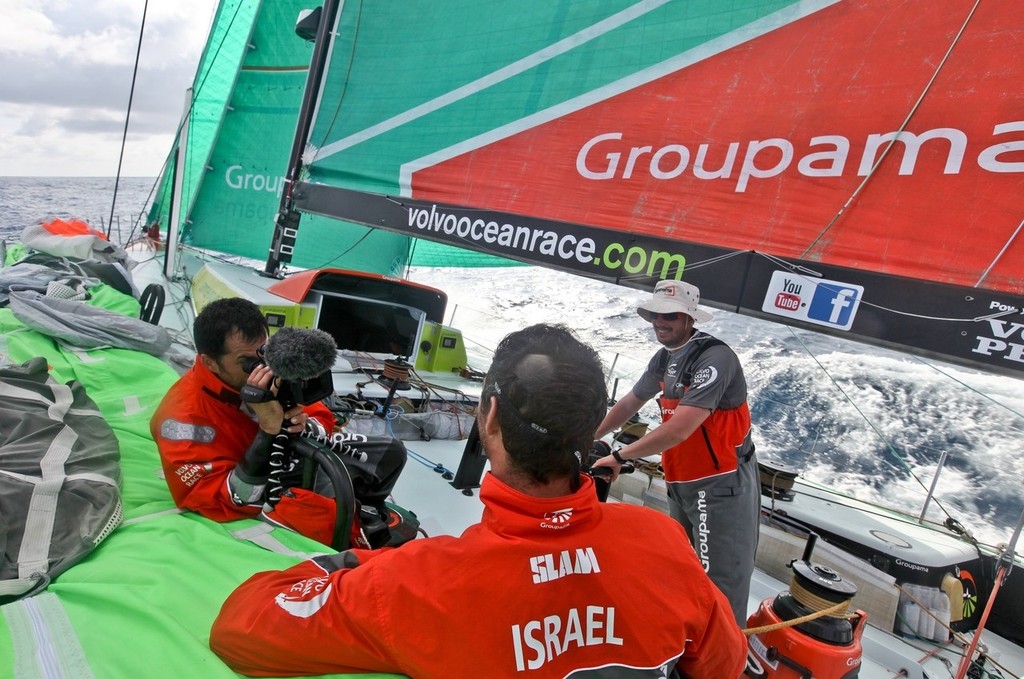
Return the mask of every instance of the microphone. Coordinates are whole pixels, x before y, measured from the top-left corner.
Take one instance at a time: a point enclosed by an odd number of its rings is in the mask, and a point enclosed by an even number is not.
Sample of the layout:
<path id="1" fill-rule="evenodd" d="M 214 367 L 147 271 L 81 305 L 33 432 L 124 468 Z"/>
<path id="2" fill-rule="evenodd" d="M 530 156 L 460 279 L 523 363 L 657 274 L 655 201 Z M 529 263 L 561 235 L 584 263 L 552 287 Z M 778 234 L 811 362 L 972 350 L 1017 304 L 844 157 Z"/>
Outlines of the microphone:
<path id="1" fill-rule="evenodd" d="M 316 329 L 305 329 L 290 327 L 282 327 L 268 341 L 265 348 L 264 360 L 275 376 L 287 381 L 302 381 L 317 377 L 333 367 L 337 350 L 335 341 L 329 333 Z"/>

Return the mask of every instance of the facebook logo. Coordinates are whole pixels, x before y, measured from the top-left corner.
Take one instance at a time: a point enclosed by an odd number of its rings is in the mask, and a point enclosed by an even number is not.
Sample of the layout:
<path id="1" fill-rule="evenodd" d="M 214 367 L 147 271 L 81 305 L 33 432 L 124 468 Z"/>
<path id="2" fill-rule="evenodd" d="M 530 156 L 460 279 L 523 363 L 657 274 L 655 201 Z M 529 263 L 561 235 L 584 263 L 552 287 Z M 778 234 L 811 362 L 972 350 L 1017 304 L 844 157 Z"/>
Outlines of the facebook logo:
<path id="1" fill-rule="evenodd" d="M 847 329 L 852 325 L 853 316 L 858 304 L 860 290 L 834 283 L 826 283 L 822 282 L 817 285 L 807 311 L 808 320 L 825 325 L 841 327 Z"/>

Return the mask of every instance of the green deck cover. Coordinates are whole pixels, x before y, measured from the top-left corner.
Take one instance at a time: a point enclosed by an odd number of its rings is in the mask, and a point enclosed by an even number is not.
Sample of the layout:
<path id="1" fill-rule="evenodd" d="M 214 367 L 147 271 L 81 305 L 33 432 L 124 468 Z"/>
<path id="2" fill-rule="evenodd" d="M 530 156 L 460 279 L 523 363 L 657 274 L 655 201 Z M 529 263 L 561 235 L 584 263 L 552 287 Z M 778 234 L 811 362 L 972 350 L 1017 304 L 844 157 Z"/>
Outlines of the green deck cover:
<path id="1" fill-rule="evenodd" d="M 256 571 L 288 567 L 302 557 L 273 552 L 233 536 L 232 532 L 265 524 L 252 520 L 218 524 L 191 513 L 177 512 L 162 476 L 157 448 L 149 432 L 149 420 L 161 399 L 178 375 L 168 364 L 148 354 L 119 348 L 78 352 L 57 346 L 53 340 L 25 328 L 8 309 L 0 309 L 0 359 L 20 363 L 34 356 L 45 356 L 57 381 L 80 380 L 118 437 L 124 474 L 123 499 L 126 520 L 84 560 L 57 577 L 42 594 L 0 607 L 0 677 L 23 679 L 39 677 L 98 678 L 238 677 L 208 649 L 209 630 L 223 600 L 233 588 Z M 138 313 L 138 302 L 104 286 L 94 288 L 91 303 L 132 315 Z M 275 528 L 270 535 L 293 552 L 304 554 L 327 551 L 326 547 L 297 534 Z M 67 629 L 60 628 L 61 610 L 66 616 Z M 34 647 L 41 634 L 50 640 Z"/>

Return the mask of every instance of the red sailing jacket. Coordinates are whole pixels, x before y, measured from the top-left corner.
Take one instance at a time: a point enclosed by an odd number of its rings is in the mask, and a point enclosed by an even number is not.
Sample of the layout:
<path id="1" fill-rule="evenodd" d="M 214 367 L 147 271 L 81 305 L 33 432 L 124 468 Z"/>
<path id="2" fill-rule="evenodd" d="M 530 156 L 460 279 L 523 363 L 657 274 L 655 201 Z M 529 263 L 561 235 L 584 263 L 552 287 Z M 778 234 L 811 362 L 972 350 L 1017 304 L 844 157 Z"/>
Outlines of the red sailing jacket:
<path id="1" fill-rule="evenodd" d="M 227 479 L 253 441 L 259 427 L 257 422 L 244 410 L 238 392 L 226 385 L 203 365 L 197 356 L 194 366 L 168 391 L 151 420 L 151 432 L 158 446 L 165 478 L 176 505 L 216 521 L 224 521 L 257 516 L 263 504 L 237 505 L 232 502 Z M 304 408 L 331 432 L 335 422 L 332 412 L 320 403 Z"/>
<path id="2" fill-rule="evenodd" d="M 678 522 L 645 507 L 598 503 L 592 480 L 585 476 L 581 489 L 570 496 L 542 499 L 520 493 L 487 474 L 479 493 L 485 507 L 483 519 L 458 538 L 447 536 L 412 541 L 397 548 L 372 551 L 356 550 L 315 558 L 282 571 L 259 572 L 240 586 L 226 601 L 212 628 L 210 646 L 236 671 L 260 676 L 370 671 L 403 673 L 418 679 L 434 677 L 583 677 L 599 669 L 624 668 L 617 676 L 665 677 L 678 657 L 680 670 L 693 679 L 734 679 L 745 665 L 746 642 L 723 595 L 711 584 Z"/>
<path id="3" fill-rule="evenodd" d="M 748 405 L 745 401 L 737 408 L 713 411 L 697 430 L 682 442 L 664 451 L 661 462 L 668 482 L 686 482 L 732 472 L 738 468 L 738 452 L 745 444 L 751 423 Z M 658 399 L 663 423 L 672 417 L 681 399 L 663 398 Z"/>
<path id="4" fill-rule="evenodd" d="M 687 439 L 663 452 L 662 464 L 667 482 L 687 482 L 734 472 L 738 466 L 738 458 L 753 449 L 750 439 L 751 420 L 746 398 L 746 386 L 743 372 L 735 353 L 722 342 L 700 331 L 695 331 L 684 351 L 671 354 L 665 349 L 660 350 L 651 360 L 640 383 L 633 390 L 651 388 L 655 381 L 662 394 L 658 399 L 663 424 L 672 417 L 680 403 L 709 410 L 712 412 Z"/>

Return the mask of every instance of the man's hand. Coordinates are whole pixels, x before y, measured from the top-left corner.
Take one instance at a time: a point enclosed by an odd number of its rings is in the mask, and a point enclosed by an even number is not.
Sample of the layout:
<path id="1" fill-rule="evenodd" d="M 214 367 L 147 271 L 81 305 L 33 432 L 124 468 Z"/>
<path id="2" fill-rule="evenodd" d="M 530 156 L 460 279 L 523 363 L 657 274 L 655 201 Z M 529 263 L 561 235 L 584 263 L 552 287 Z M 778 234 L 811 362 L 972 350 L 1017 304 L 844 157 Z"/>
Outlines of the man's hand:
<path id="1" fill-rule="evenodd" d="M 284 422 L 286 425 L 286 431 L 291 434 L 301 434 L 304 430 L 309 417 L 301 405 L 297 405 L 284 414 Z"/>
<path id="2" fill-rule="evenodd" d="M 591 452 L 591 459 L 598 458 L 590 464 L 591 468 L 598 467 L 609 467 L 612 471 L 609 481 L 613 481 L 617 479 L 622 466 L 611 454 L 612 450 L 610 445 L 604 441 L 600 440 L 593 441 Z"/>
<path id="3" fill-rule="evenodd" d="M 273 435 L 280 433 L 283 426 L 288 433 L 297 434 L 301 433 L 304 429 L 308 416 L 303 410 L 301 405 L 297 405 L 285 412 L 281 403 L 275 398 L 268 401 L 257 403 L 250 403 L 251 408 L 258 418 L 260 428 L 267 433 Z M 278 389 L 278 384 L 270 368 L 265 365 L 257 365 L 247 378 L 247 384 L 270 392 L 276 397 Z"/>

